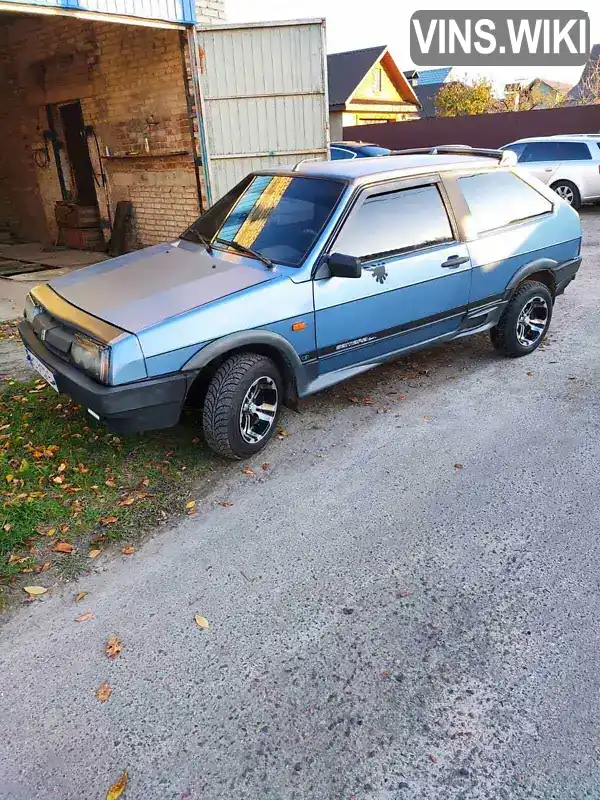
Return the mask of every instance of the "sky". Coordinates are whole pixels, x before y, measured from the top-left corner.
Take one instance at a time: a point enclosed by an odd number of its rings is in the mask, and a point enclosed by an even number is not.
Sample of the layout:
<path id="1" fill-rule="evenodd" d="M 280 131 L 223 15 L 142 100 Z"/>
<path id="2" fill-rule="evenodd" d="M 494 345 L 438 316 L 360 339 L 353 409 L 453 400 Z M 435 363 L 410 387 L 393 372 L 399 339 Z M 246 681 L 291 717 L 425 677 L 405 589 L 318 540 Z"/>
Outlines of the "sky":
<path id="1" fill-rule="evenodd" d="M 362 2 L 360 12 L 353 11 L 358 5 L 346 0 L 303 0 L 299 3 L 292 0 L 226 0 L 227 21 L 233 22 L 322 17 L 326 18 L 327 44 L 328 53 L 386 44 L 401 70 L 413 67 L 409 52 L 409 19 L 416 10 L 437 10 L 451 6 L 447 0 L 422 0 L 416 3 L 411 0 L 379 0 L 370 4 Z M 472 69 L 457 68 L 457 75 L 484 76 L 492 80 L 497 87 L 516 79 L 540 77 L 576 84 L 583 67 L 554 67 L 549 59 L 548 65 L 542 68 L 496 67 Z M 502 8 L 517 10 L 556 10 L 568 8 L 570 4 L 564 0 L 527 0 L 523 3 L 501 2 L 487 3 L 452 0 L 452 10 L 472 10 L 481 13 L 484 8 Z M 596 0 L 578 0 L 572 7 L 589 13 L 592 43 L 600 41 L 600 2 Z"/>

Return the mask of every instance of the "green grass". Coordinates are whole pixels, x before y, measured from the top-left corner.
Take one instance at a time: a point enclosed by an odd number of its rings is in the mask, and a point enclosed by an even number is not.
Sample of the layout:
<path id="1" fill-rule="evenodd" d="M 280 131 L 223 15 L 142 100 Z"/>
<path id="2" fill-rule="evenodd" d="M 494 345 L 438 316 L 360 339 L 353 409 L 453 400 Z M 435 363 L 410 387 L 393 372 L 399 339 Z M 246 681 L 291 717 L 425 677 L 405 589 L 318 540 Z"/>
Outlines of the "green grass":
<path id="1" fill-rule="evenodd" d="M 191 417 L 183 424 L 167 431 L 124 438 L 115 436 L 90 418 L 66 397 L 59 396 L 42 382 L 21 383 L 10 381 L 0 384 L 0 585 L 18 585 L 21 574 L 31 579 L 30 573 L 51 571 L 52 577 L 68 577 L 84 570 L 90 549 L 102 549 L 112 541 L 126 540 L 128 544 L 158 522 L 186 512 L 186 503 L 198 481 L 210 468 L 211 458 L 198 437 L 199 420 Z M 73 544 L 73 554 L 58 554 L 52 549 L 60 542 Z"/>

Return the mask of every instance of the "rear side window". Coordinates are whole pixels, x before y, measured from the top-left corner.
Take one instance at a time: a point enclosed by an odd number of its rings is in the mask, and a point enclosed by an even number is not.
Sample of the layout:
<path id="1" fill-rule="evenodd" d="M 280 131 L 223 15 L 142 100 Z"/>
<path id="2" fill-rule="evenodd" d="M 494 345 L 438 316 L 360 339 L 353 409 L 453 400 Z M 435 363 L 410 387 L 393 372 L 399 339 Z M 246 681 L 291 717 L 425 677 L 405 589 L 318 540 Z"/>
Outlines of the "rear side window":
<path id="1" fill-rule="evenodd" d="M 436 185 L 427 185 L 368 197 L 355 215 L 350 218 L 344 227 L 335 246 L 336 251 L 358 257 L 365 261 L 387 254 L 414 250 L 444 242 L 453 240 L 452 230 L 442 198 Z"/>
<path id="2" fill-rule="evenodd" d="M 353 159 L 357 157 L 356 153 L 346 149 L 331 146 L 330 151 L 330 156 L 331 160 L 340 160 Z"/>
<path id="3" fill-rule="evenodd" d="M 514 173 L 506 171 L 498 171 L 459 178 L 458 183 L 468 203 L 476 232 L 480 234 L 550 212 L 553 204 Z"/>
<path id="4" fill-rule="evenodd" d="M 586 143 L 580 142 L 558 142 L 559 159 L 562 161 L 575 160 L 591 160 L 592 158 L 589 148 Z"/>

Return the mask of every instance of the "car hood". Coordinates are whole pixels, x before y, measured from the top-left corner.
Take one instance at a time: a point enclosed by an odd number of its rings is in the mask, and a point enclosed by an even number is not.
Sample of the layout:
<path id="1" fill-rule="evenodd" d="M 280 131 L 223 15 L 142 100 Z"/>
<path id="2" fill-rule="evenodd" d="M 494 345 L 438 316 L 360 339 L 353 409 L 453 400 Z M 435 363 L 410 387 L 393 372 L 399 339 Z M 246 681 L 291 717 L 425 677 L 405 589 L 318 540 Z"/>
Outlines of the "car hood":
<path id="1" fill-rule="evenodd" d="M 164 320 L 274 278 L 275 273 L 257 260 L 215 250 L 211 256 L 202 246 L 180 240 L 170 244 L 161 244 L 87 267 L 50 281 L 50 287 L 71 304 L 94 316 L 132 333 L 137 333 Z"/>

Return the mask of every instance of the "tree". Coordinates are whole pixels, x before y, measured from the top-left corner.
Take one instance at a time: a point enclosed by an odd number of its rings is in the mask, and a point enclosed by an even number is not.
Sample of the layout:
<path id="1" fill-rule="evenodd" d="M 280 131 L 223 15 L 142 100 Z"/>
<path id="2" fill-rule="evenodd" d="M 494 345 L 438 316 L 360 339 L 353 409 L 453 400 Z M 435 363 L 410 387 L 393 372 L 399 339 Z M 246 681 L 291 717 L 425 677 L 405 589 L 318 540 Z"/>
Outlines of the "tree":
<path id="1" fill-rule="evenodd" d="M 490 81 L 484 78 L 477 78 L 469 83 L 456 81 L 445 84 L 436 95 L 435 100 L 436 115 L 444 117 L 453 117 L 467 115 L 483 114 L 494 110 L 495 101 L 493 96 L 492 85 Z"/>
<path id="2" fill-rule="evenodd" d="M 598 57 L 595 59 L 591 58 L 586 65 L 579 81 L 568 100 L 569 104 L 585 105 L 596 104 L 600 104 L 600 61 Z"/>

